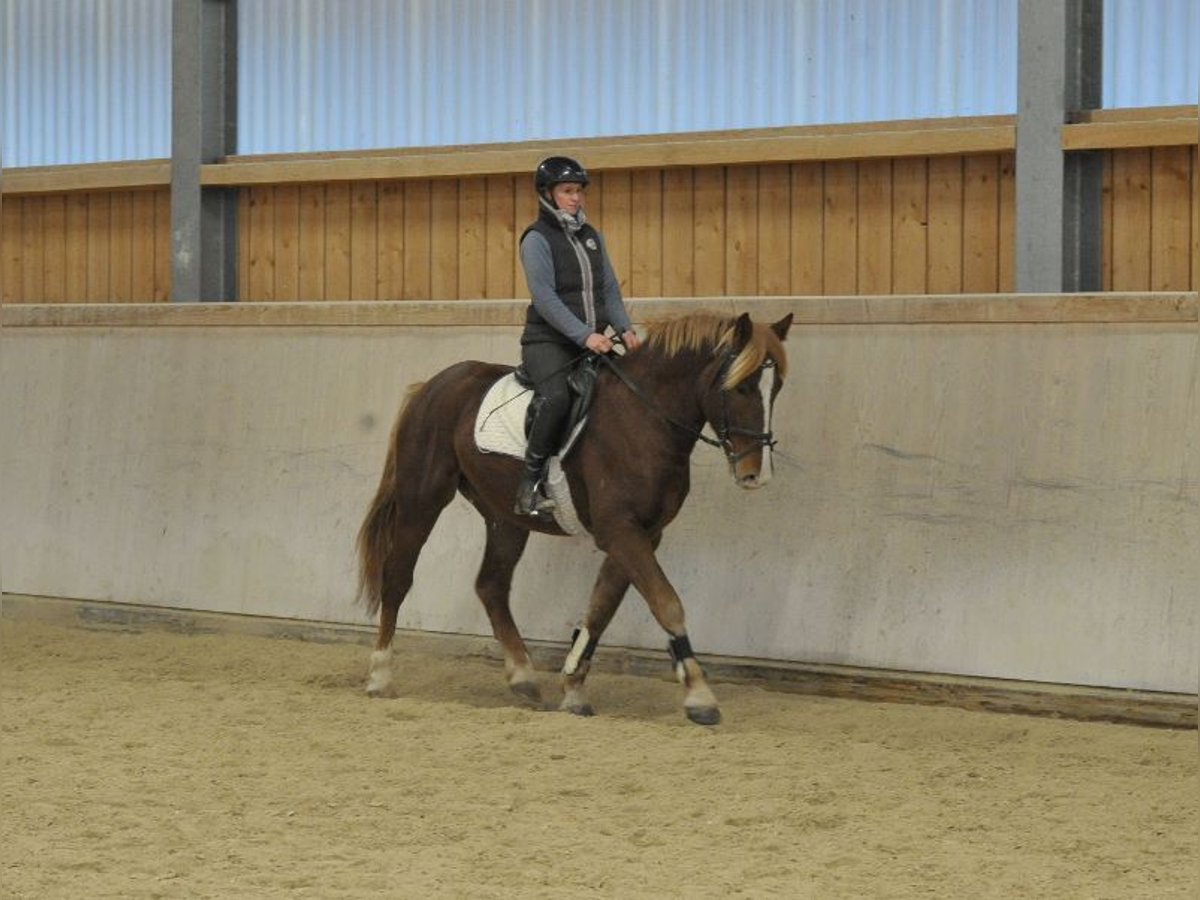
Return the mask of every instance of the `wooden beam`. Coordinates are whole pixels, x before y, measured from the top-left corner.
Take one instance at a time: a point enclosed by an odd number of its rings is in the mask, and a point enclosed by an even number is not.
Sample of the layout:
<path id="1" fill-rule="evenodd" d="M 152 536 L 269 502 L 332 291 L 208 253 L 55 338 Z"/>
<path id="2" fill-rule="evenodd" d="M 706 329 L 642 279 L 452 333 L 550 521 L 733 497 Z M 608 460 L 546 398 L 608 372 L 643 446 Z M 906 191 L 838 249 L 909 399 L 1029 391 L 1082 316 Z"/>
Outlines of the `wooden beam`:
<path id="1" fill-rule="evenodd" d="M 1200 303 L 1195 292 L 1164 292 L 1156 293 L 898 295 L 850 296 L 787 296 L 630 299 L 628 303 L 635 322 L 705 310 L 729 314 L 748 309 L 758 320 L 775 320 L 790 312 L 800 326 L 870 325 L 1090 324 L 1103 325 L 1131 324 L 1194 327 L 1200 320 Z M 0 325 L 7 328 L 86 327 L 396 327 L 521 327 L 528 301 L 512 300 L 374 301 L 275 303 L 119 304 L 7 304 L 0 306 Z"/>

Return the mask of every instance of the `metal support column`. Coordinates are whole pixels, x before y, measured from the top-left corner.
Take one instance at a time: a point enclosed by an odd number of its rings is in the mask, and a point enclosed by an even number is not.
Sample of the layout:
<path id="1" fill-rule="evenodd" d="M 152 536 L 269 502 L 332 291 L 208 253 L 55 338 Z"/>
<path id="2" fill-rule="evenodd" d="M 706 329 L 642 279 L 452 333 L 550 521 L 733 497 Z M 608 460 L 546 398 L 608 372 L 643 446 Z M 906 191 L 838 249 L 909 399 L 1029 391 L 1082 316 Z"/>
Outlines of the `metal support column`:
<path id="1" fill-rule="evenodd" d="M 1018 0 L 1018 109 L 1016 135 L 1016 289 L 1022 292 L 1092 291 L 1100 288 L 1102 157 L 1096 152 L 1064 154 L 1061 147 L 1062 127 L 1080 111 L 1101 107 L 1102 24 L 1103 0 Z"/>
<path id="2" fill-rule="evenodd" d="M 171 299 L 178 302 L 236 300 L 236 192 L 232 189 L 201 188 L 199 167 L 236 151 L 236 102 L 237 0 L 172 0 L 172 140 L 171 175 L 172 266 Z"/>

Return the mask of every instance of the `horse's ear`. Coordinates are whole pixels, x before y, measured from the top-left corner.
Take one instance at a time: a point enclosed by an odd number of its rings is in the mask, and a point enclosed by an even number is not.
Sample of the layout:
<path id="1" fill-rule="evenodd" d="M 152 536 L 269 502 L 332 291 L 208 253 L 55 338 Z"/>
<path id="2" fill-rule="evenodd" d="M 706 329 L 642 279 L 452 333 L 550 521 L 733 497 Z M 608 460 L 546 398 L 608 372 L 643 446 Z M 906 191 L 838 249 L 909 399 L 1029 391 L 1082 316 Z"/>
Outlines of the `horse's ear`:
<path id="1" fill-rule="evenodd" d="M 777 322 L 771 325 L 771 329 L 781 341 L 785 340 L 793 320 L 793 314 L 789 313 Z"/>
<path id="2" fill-rule="evenodd" d="M 734 325 L 734 339 L 732 348 L 734 352 L 739 352 L 745 347 L 752 337 L 753 331 L 753 325 L 749 313 L 743 313 L 737 319 Z"/>

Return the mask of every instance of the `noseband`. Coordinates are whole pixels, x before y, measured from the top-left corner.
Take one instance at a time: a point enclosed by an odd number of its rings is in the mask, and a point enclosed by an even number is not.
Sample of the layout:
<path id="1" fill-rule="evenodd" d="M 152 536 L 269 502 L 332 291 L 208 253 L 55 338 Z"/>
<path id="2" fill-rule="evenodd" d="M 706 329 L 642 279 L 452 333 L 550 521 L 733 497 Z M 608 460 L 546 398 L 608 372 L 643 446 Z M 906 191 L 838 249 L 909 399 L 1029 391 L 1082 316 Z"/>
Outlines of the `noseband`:
<path id="1" fill-rule="evenodd" d="M 721 411 L 721 423 L 715 429 L 717 440 L 710 438 L 701 431 L 674 419 L 659 407 L 616 363 L 609 355 L 599 355 L 599 359 L 644 403 L 671 425 L 706 444 L 721 449 L 731 467 L 735 466 L 739 461 L 762 447 L 773 448 L 776 442 L 771 431 L 761 432 L 730 425 L 728 409 L 728 391 L 723 385 L 736 354 L 732 351 L 727 351 L 713 385 L 720 385 Z M 733 436 L 750 438 L 753 442 L 752 446 L 740 452 L 735 451 L 732 441 Z M 775 367 L 775 361 L 767 357 L 757 371 Z"/>

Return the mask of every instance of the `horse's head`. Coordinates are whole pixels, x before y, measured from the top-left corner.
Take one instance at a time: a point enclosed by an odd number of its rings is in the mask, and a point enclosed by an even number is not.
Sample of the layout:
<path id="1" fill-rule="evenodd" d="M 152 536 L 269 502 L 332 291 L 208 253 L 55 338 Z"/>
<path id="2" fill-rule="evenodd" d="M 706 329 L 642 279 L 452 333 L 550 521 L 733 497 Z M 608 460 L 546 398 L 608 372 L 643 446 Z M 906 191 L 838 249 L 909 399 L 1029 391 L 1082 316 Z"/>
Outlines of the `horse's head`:
<path id="1" fill-rule="evenodd" d="M 729 462 L 732 475 L 740 488 L 754 489 L 766 484 L 772 476 L 771 449 L 774 443 L 772 435 L 772 410 L 787 373 L 787 357 L 783 344 L 792 322 L 791 313 L 769 326 L 752 322 L 748 314 L 743 312 L 721 336 L 714 359 L 704 371 L 702 381 L 706 386 L 702 402 L 704 416 L 718 438 Z"/>

